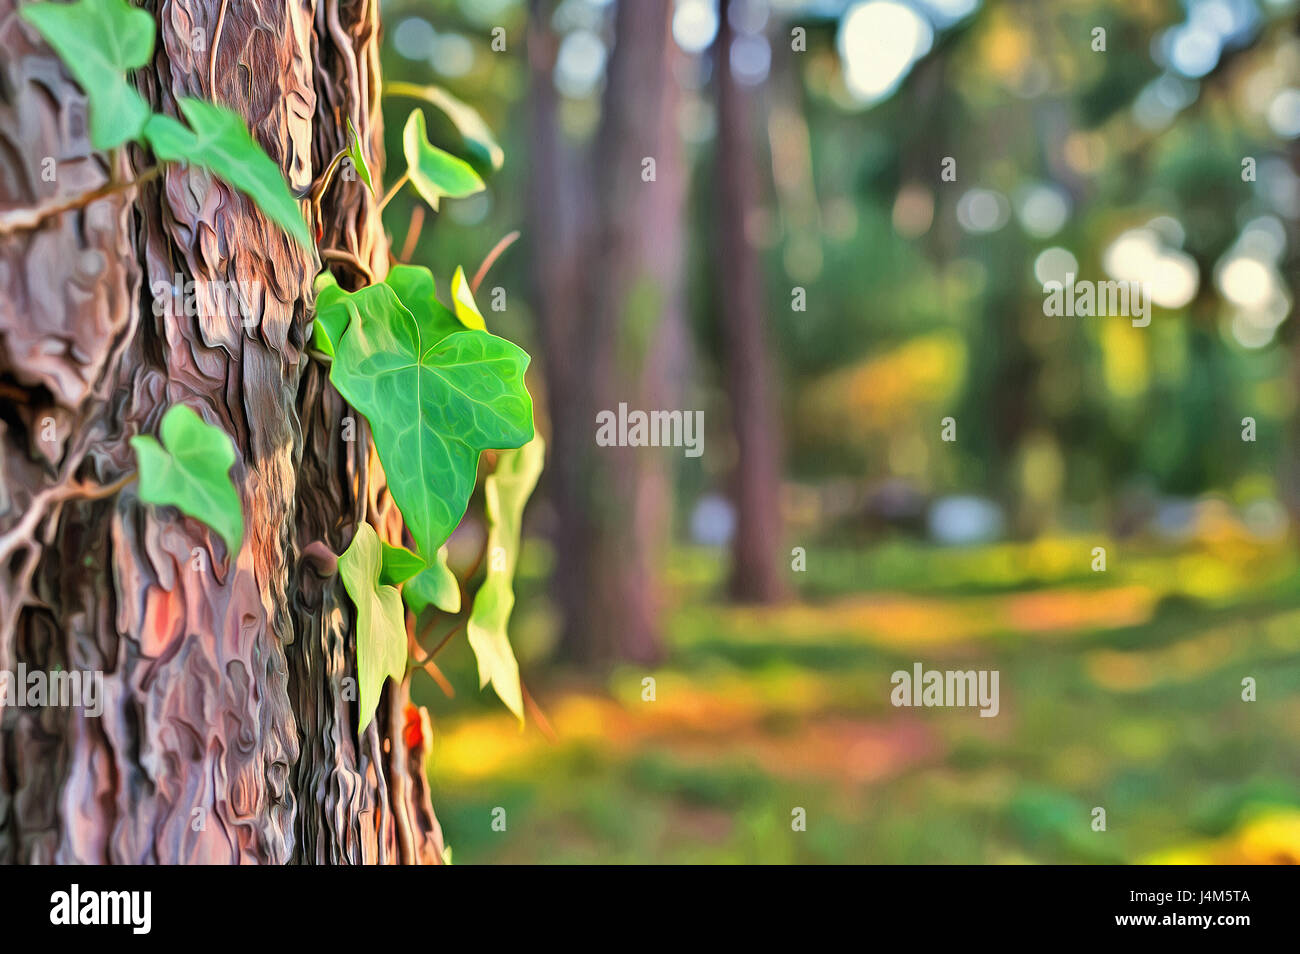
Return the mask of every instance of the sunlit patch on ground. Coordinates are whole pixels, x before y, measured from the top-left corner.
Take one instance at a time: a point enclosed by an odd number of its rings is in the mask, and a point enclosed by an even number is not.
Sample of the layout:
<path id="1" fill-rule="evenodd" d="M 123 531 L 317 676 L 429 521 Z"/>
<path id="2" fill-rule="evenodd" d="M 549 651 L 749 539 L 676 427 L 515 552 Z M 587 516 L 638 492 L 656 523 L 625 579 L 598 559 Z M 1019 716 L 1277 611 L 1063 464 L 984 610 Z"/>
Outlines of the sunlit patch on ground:
<path id="1" fill-rule="evenodd" d="M 1049 544 L 999 545 L 988 551 L 926 551 L 909 559 L 918 574 L 931 573 L 937 561 L 961 562 L 967 583 L 926 596 L 894 572 L 887 588 L 818 596 L 773 611 L 740 610 L 709 602 L 719 571 L 697 552 L 683 561 L 670 628 L 671 657 L 661 668 L 620 668 L 602 685 L 555 680 L 531 687 L 554 727 L 555 742 L 473 696 L 474 675 L 449 651 L 449 672 L 464 695 L 453 702 L 425 695 L 438 727 L 431 774 L 442 824 L 459 863 L 487 861 L 995 862 L 1173 862 L 1209 858 L 1240 863 L 1295 861 L 1300 833 L 1300 599 L 1288 579 L 1258 571 L 1256 549 L 1231 539 L 1232 559 L 1202 550 L 1136 558 L 1102 582 L 1063 573 Z M 916 661 L 937 668 L 997 668 L 1001 674 L 1001 715 L 983 720 L 974 709 L 898 709 L 889 704 L 890 673 Z M 988 573 L 1023 572 L 1032 553 L 1044 554 L 1055 584 L 1025 577 L 1020 585 L 988 584 Z M 1241 701 L 1244 676 L 1258 681 L 1258 702 Z M 491 829 L 491 812 L 506 809 L 507 832 Z M 1107 831 L 1091 829 L 1094 808 L 1106 808 Z M 791 829 L 798 810 L 808 819 L 806 832 Z M 647 700 L 645 677 L 654 677 L 654 700 Z"/>

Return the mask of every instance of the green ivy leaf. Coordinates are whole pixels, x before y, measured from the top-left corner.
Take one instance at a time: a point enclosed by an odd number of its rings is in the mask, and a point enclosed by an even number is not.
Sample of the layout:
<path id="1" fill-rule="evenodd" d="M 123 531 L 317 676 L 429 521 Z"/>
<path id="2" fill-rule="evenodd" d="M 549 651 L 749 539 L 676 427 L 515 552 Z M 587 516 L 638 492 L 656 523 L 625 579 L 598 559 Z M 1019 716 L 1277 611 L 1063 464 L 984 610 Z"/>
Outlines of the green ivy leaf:
<path id="1" fill-rule="evenodd" d="M 542 470 L 546 445 L 539 435 L 517 450 L 501 452 L 496 471 L 484 481 L 486 511 L 489 527 L 486 577 L 475 596 L 467 626 L 468 639 L 477 659 L 481 688 L 491 683 L 501 699 L 522 723 L 524 716 L 518 666 L 507 636 L 507 627 L 514 604 L 513 582 L 520 545 L 522 513 Z"/>
<path id="2" fill-rule="evenodd" d="M 459 613 L 461 608 L 461 594 L 458 580 L 447 565 L 447 549 L 445 545 L 438 549 L 434 560 L 421 572 L 405 583 L 402 589 L 403 598 L 409 608 L 417 615 L 431 605 L 446 613 L 453 614 Z"/>
<path id="3" fill-rule="evenodd" d="M 380 576 L 380 582 L 386 585 L 397 586 L 407 581 L 425 569 L 426 565 L 424 560 L 405 548 L 384 543 L 382 547 L 382 564 Z"/>
<path id="4" fill-rule="evenodd" d="M 160 429 L 162 444 L 151 436 L 138 435 L 129 440 L 137 455 L 140 498 L 152 504 L 175 506 L 186 514 L 204 522 L 221 536 L 232 555 L 241 548 L 244 529 L 240 498 L 228 473 L 237 458 L 232 439 L 222 429 L 206 423 L 189 406 L 177 404 L 171 407 L 163 416 Z"/>
<path id="5" fill-rule="evenodd" d="M 396 311 L 409 312 L 390 286 L 383 284 L 371 285 L 352 293 L 341 290 L 331 273 L 323 272 L 316 279 L 316 314 L 312 332 L 313 346 L 333 358 L 338 342 L 353 319 L 360 322 L 380 321 L 385 314 Z"/>
<path id="6" fill-rule="evenodd" d="M 122 0 L 82 0 L 71 4 L 40 3 L 20 7 L 20 15 L 35 28 L 58 54 L 89 99 L 91 141 L 96 150 L 113 148 L 140 135 L 150 115 L 149 106 L 126 78 L 127 71 L 145 65 L 152 54 L 155 36 L 155 23 L 148 13 Z"/>
<path id="7" fill-rule="evenodd" d="M 412 314 L 421 328 L 428 331 L 428 342 L 433 343 L 451 333 L 462 330 L 463 326 L 452 313 L 436 299 L 433 273 L 425 267 L 398 264 L 391 269 L 384 281 L 394 291 L 404 307 Z"/>
<path id="8" fill-rule="evenodd" d="M 313 347 L 332 358 L 334 354 L 334 345 L 345 329 L 355 307 L 347 304 L 347 293 L 340 288 L 333 274 L 328 271 L 321 271 L 314 280 L 315 302 L 315 316 L 312 327 L 311 342 Z"/>
<path id="9" fill-rule="evenodd" d="M 478 112 L 442 87 L 434 85 L 423 86 L 405 82 L 392 82 L 385 85 L 385 92 L 392 95 L 413 97 L 424 100 L 439 109 L 450 119 L 468 150 L 477 159 L 495 171 L 500 168 L 504 160 L 504 153 Z"/>
<path id="10" fill-rule="evenodd" d="M 364 732 L 376 710 L 385 679 L 390 676 L 399 683 L 404 678 L 407 655 L 407 639 L 401 597 L 397 589 L 380 581 L 382 559 L 381 542 L 370 524 L 362 523 L 346 551 L 339 557 L 338 566 L 344 586 L 356 609 L 356 650 L 359 687 L 359 733 Z"/>
<path id="11" fill-rule="evenodd" d="M 312 333 L 313 346 L 332 358 L 338 341 L 353 319 L 368 321 L 380 312 L 404 308 L 423 329 L 428 329 L 433 342 L 465 327 L 436 299 L 433 275 L 426 267 L 398 265 L 392 268 L 382 284 L 368 286 L 352 294 L 342 290 L 330 272 L 321 272 L 316 279 L 316 317 Z"/>
<path id="12" fill-rule="evenodd" d="M 358 136 L 350 118 L 347 121 L 348 143 L 348 155 L 366 187 L 373 192 L 373 186 L 370 172 L 364 156 L 361 151 Z"/>
<path id="13" fill-rule="evenodd" d="M 412 111 L 405 126 L 403 136 L 404 154 L 407 164 L 407 175 L 419 194 L 433 209 L 438 210 L 441 197 L 461 198 L 481 192 L 486 187 L 478 174 L 469 164 L 447 152 L 431 145 L 428 141 L 424 115 L 417 109 Z"/>
<path id="14" fill-rule="evenodd" d="M 520 447 L 533 437 L 532 401 L 522 379 L 530 357 L 514 344 L 485 332 L 460 331 L 444 336 L 422 310 L 419 316 L 397 303 L 399 307 L 378 308 L 349 324 L 336 345 L 330 380 L 348 402 L 367 418 L 392 494 L 421 555 L 434 554 L 461 520 L 474 486 L 480 451 Z"/>
<path id="15" fill-rule="evenodd" d="M 474 300 L 472 293 L 462 267 L 458 266 L 453 276 L 451 290 L 455 315 L 465 327 L 480 330 L 486 330 L 486 323 Z"/>
<path id="16" fill-rule="evenodd" d="M 145 137 L 159 159 L 194 164 L 209 170 L 251 198 L 263 213 L 308 250 L 314 247 L 298 201 L 289 189 L 278 166 L 252 138 L 242 118 L 234 112 L 197 99 L 181 97 L 177 103 L 190 128 L 163 114 L 153 115 L 145 126 Z"/>

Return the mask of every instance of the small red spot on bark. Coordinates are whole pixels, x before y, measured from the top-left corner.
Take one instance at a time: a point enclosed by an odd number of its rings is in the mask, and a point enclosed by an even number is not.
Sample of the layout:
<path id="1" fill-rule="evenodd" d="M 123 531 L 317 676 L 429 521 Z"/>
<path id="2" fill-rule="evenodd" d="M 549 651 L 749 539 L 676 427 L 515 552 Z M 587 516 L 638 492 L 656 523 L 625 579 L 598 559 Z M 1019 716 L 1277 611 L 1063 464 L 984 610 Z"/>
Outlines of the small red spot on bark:
<path id="1" fill-rule="evenodd" d="M 423 736 L 419 709 L 414 704 L 407 704 L 404 711 L 405 719 L 403 734 L 404 743 L 409 750 L 416 750 L 423 746 Z"/>
<path id="2" fill-rule="evenodd" d="M 155 586 L 149 588 L 146 596 L 144 617 L 140 635 L 141 651 L 146 657 L 160 656 L 171 641 L 179 636 L 183 628 L 185 606 L 177 593 Z"/>

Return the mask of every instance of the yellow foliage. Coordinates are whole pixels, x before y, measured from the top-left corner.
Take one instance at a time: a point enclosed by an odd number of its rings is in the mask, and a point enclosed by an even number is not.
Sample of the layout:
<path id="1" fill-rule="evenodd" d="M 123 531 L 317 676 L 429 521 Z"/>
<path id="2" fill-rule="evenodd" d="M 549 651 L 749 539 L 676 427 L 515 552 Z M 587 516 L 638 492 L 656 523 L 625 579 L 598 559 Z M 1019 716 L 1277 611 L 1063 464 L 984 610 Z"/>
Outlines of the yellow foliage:
<path id="1" fill-rule="evenodd" d="M 1300 864 L 1300 811 L 1288 809 L 1272 811 L 1250 820 L 1233 833 L 1220 839 L 1166 850 L 1155 854 L 1145 860 L 1150 864 L 1183 865 L 1225 865 Z"/>
<path id="2" fill-rule="evenodd" d="M 915 417 L 948 400 L 959 391 L 965 372 L 965 345 L 957 335 L 945 331 L 916 337 L 886 354 L 872 357 L 850 367 L 831 373 L 810 387 L 805 398 L 802 420 L 816 433 L 851 442 L 898 429 L 912 431 Z"/>
<path id="3" fill-rule="evenodd" d="M 1126 321 L 1109 320 L 1101 324 L 1100 342 L 1103 362 L 1103 376 L 1107 387 L 1117 398 L 1137 398 L 1146 391 L 1149 381 L 1149 369 L 1148 336 L 1143 328 L 1136 328 Z"/>

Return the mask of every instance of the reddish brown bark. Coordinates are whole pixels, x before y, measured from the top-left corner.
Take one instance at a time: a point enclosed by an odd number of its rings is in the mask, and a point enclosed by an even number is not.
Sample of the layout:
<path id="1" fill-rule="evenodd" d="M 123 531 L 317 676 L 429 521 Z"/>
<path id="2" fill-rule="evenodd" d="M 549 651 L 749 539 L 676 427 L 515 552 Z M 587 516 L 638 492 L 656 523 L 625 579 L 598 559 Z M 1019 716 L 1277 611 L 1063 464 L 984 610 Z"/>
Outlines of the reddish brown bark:
<path id="1" fill-rule="evenodd" d="M 662 657 L 660 570 L 671 520 L 671 448 L 597 448 L 595 414 L 624 402 L 632 409 L 681 409 L 686 339 L 681 300 L 682 221 L 686 180 L 677 125 L 678 88 L 672 68 L 677 52 L 671 37 L 671 2 L 659 0 L 619 4 L 599 129 L 587 155 L 577 156 L 559 133 L 552 76 L 556 41 L 546 25 L 548 4 L 535 0 L 530 31 L 533 133 L 531 220 L 552 435 L 548 486 L 556 511 L 559 595 L 564 617 L 562 648 L 569 660 L 597 665 L 619 659 L 652 662 Z M 643 160 L 654 159 L 654 181 L 643 179 Z"/>
<path id="2" fill-rule="evenodd" d="M 244 197 L 198 168 L 170 167 L 133 202 L 129 193 L 102 200 L 0 240 L 0 379 L 5 383 L 2 534 L 13 551 L 0 582 L 0 664 L 104 671 L 108 704 L 98 720 L 76 708 L 10 709 L 0 722 L 0 860 L 15 862 L 437 862 L 443 846 L 422 770 L 424 751 L 408 752 L 401 739 L 405 690 L 392 690 L 366 735 L 356 738 L 352 616 L 336 578 L 322 578 L 298 553 L 317 539 L 338 553 L 364 518 L 395 540 L 399 523 L 365 430 L 305 353 L 316 257 L 297 247 Z M 306 189 L 341 146 L 349 117 L 379 168 L 377 4 L 292 4 L 279 0 L 166 0 L 151 9 L 161 26 L 154 61 L 136 81 L 156 110 L 174 113 L 177 96 L 202 96 L 238 112 L 296 190 Z M 109 174 L 85 138 L 85 99 L 49 50 L 13 14 L 13 0 L 0 0 L 0 61 L 7 73 L 0 113 L 4 207 L 22 206 L 99 186 Z M 235 555 L 198 522 L 140 503 L 132 486 L 106 500 L 35 503 L 72 479 L 107 485 L 135 468 L 127 442 L 134 433 L 153 433 L 168 405 L 184 402 L 231 435 L 241 455 L 232 473 L 243 499 L 247 539 Z M 372 201 L 356 182 L 332 187 L 322 204 L 322 248 L 342 249 L 382 276 L 389 253 Z M 214 313 L 200 295 L 199 315 L 153 314 L 151 289 L 176 277 L 205 283 L 234 281 L 260 291 L 247 318 Z M 58 158 L 58 183 L 43 183 L 35 173 L 44 154 Z M 39 420 L 55 418 L 59 441 L 41 443 Z M 148 160 L 134 154 L 117 172 L 130 176 Z M 343 418 L 356 420 L 355 441 L 344 441 Z"/>
<path id="3" fill-rule="evenodd" d="M 731 594 L 742 601 L 771 602 L 784 594 L 784 580 L 780 570 L 781 523 L 780 514 L 780 423 L 773 404 L 778 388 L 768 351 L 758 253 L 747 235 L 748 219 L 756 204 L 755 139 L 749 101 L 730 67 L 730 53 L 734 32 L 729 17 L 731 0 L 721 0 L 720 25 L 714 48 L 714 76 L 717 104 L 716 184 L 717 190 L 715 265 L 724 357 L 724 372 L 738 457 L 732 476 L 732 493 L 737 519 L 732 551 Z"/>

